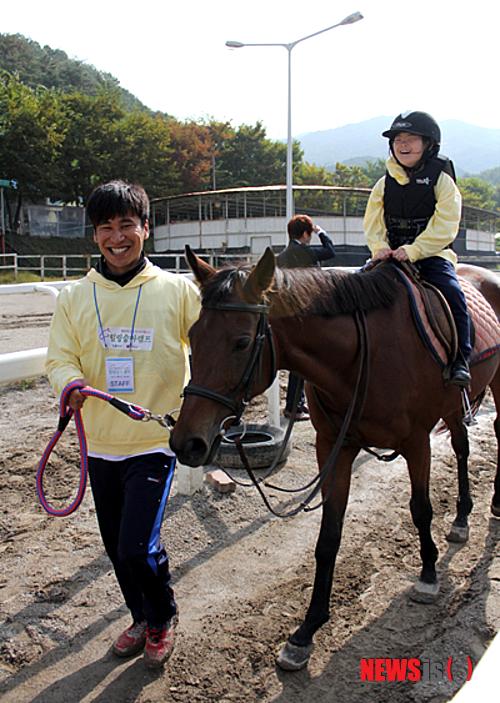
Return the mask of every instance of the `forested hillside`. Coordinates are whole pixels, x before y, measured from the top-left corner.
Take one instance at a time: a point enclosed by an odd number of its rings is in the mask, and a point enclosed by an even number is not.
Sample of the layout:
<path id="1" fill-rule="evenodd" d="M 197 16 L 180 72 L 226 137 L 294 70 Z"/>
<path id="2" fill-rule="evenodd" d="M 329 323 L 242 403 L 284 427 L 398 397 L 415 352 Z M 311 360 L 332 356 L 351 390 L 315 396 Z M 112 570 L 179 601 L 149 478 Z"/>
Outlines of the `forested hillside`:
<path id="1" fill-rule="evenodd" d="M 209 118 L 181 121 L 163 113 L 153 112 L 121 87 L 114 77 L 65 54 L 18 35 L 0 35 L 0 179 L 11 183 L 5 190 L 5 218 L 8 232 L 18 232 L 22 202 L 52 202 L 85 204 L 93 188 L 99 183 L 116 178 L 142 183 L 151 198 L 181 193 L 236 187 L 284 184 L 286 179 L 286 144 L 267 138 L 265 126 L 261 124 L 236 126 Z M 371 186 L 384 171 L 383 161 L 379 159 L 361 167 L 338 164 L 331 170 L 304 162 L 300 144 L 296 141 L 293 146 L 294 183 L 308 185 Z M 467 182 L 463 191 L 472 204 L 491 209 L 500 206 L 500 188 L 477 179 L 462 179 Z"/>
<path id="2" fill-rule="evenodd" d="M 130 110 L 137 108 L 148 111 L 141 101 L 129 92 L 121 87 L 118 80 L 110 74 L 101 71 L 90 65 L 76 59 L 72 59 L 63 51 L 59 49 L 53 49 L 48 46 L 41 47 L 37 42 L 19 35 L 0 34 L 0 69 L 18 77 L 21 82 L 33 89 L 43 85 L 47 88 L 55 88 L 66 92 L 77 91 L 87 95 L 96 95 L 99 89 L 104 87 L 116 89 L 124 106 Z"/>
<path id="3" fill-rule="evenodd" d="M 319 165 L 334 164 L 338 161 L 351 165 L 355 163 L 362 166 L 367 159 L 387 158 L 388 149 L 387 141 L 382 137 L 382 133 L 391 123 L 394 117 L 386 116 L 379 116 L 332 129 L 303 134 L 298 137 L 306 159 Z M 459 176 L 477 175 L 484 171 L 500 167 L 500 129 L 485 128 L 454 119 L 445 119 L 440 124 L 442 139 L 442 152 L 454 161 L 456 171 Z"/>

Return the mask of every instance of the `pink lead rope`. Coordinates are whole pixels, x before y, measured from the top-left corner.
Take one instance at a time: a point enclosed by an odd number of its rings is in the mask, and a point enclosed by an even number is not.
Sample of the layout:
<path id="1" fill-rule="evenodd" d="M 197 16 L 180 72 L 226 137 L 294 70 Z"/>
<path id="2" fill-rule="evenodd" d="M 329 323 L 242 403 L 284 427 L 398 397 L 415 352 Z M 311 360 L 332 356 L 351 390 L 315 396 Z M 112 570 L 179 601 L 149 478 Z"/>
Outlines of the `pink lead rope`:
<path id="1" fill-rule="evenodd" d="M 87 454 L 87 443 L 80 409 L 75 411 L 67 407 L 67 400 L 71 392 L 75 389 L 79 389 L 82 395 L 95 397 L 106 401 L 122 412 L 128 415 L 131 419 L 144 421 L 155 420 L 168 429 L 172 429 L 175 421 L 170 415 L 160 416 L 153 416 L 150 411 L 117 398 L 108 393 L 89 387 L 85 387 L 78 381 L 73 381 L 64 388 L 60 400 L 60 416 L 57 430 L 51 439 L 44 452 L 38 467 L 36 481 L 37 493 L 42 506 L 51 516 L 63 517 L 71 514 L 78 508 L 83 499 L 86 489 L 88 469 Z M 45 495 L 43 484 L 44 471 L 51 452 L 68 424 L 73 414 L 74 414 L 81 456 L 80 480 L 77 494 L 74 501 L 66 508 L 58 510 L 52 507 L 48 502 Z"/>

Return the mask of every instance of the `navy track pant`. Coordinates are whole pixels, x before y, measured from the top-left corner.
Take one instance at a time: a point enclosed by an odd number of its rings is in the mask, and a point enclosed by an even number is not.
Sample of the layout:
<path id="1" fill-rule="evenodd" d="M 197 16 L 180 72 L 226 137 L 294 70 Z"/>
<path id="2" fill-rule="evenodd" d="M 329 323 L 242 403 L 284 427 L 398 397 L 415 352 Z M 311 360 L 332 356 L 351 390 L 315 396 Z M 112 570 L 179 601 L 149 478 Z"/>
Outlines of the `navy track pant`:
<path id="1" fill-rule="evenodd" d="M 456 272 L 452 263 L 441 257 L 435 256 L 415 262 L 422 277 L 441 291 L 448 303 L 454 318 L 457 330 L 458 346 L 465 360 L 468 361 L 472 352 L 470 341 L 470 321 L 464 294 L 460 286 Z"/>
<path id="2" fill-rule="evenodd" d="M 293 408 L 293 405 L 297 388 L 300 378 L 291 372 L 289 374 L 287 391 L 286 396 L 286 400 L 285 411 L 291 412 Z M 302 412 L 304 407 L 306 404 L 306 399 L 304 391 L 302 391 L 297 408 L 298 413 Z"/>
<path id="3" fill-rule="evenodd" d="M 151 627 L 162 627 L 177 611 L 172 588 L 167 552 L 160 540 L 160 528 L 175 469 L 175 458 L 159 452 L 116 461 L 88 457 L 89 473 L 99 526 L 105 549 L 112 563 L 126 603 L 135 621 L 145 619 Z"/>

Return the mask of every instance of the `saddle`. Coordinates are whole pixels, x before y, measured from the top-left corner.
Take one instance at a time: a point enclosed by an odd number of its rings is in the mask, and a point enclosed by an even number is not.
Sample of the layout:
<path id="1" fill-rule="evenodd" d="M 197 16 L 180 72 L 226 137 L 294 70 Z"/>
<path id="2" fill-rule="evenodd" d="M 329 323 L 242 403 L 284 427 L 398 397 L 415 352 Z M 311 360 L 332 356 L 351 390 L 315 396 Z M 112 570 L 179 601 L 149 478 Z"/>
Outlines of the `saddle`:
<path id="1" fill-rule="evenodd" d="M 410 295 L 412 316 L 424 344 L 440 366 L 444 368 L 452 364 L 456 357 L 458 349 L 458 340 L 455 322 L 447 301 L 441 292 L 434 286 L 421 278 L 417 268 L 409 262 L 398 262 L 397 264 L 393 264 L 408 288 Z"/>
<path id="2" fill-rule="evenodd" d="M 447 377 L 451 363 L 455 360 L 458 348 L 455 322 L 447 301 L 439 290 L 421 278 L 415 266 L 408 262 L 393 264 L 405 283 L 410 293 L 412 315 L 424 344 L 443 371 L 443 376 Z M 464 293 L 469 313 L 471 330 L 470 335 L 473 350 L 470 361 L 471 366 L 500 351 L 500 324 L 494 311 L 482 294 L 467 280 L 459 277 L 460 284 Z"/>

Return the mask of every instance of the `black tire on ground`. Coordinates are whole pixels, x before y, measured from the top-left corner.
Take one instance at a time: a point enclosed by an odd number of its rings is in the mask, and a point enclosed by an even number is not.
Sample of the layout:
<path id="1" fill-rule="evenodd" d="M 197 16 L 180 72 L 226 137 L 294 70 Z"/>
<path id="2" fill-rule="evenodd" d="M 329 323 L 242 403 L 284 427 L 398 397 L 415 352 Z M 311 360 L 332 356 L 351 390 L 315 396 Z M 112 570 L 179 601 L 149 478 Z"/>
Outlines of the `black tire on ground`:
<path id="1" fill-rule="evenodd" d="M 285 436 L 285 429 L 268 424 L 247 424 L 246 433 L 242 441 L 249 464 L 252 469 L 270 467 L 277 454 Z M 237 447 L 234 443 L 223 440 L 220 446 L 216 457 L 221 466 L 230 469 L 244 469 Z M 289 440 L 284 450 L 279 466 L 282 467 L 290 453 L 291 445 L 291 440 Z M 230 439 L 232 435 L 238 434 L 238 430 L 229 429 L 226 436 Z"/>

